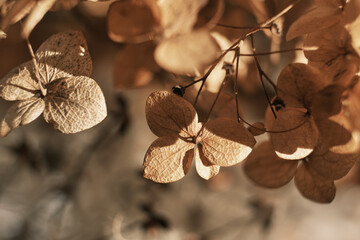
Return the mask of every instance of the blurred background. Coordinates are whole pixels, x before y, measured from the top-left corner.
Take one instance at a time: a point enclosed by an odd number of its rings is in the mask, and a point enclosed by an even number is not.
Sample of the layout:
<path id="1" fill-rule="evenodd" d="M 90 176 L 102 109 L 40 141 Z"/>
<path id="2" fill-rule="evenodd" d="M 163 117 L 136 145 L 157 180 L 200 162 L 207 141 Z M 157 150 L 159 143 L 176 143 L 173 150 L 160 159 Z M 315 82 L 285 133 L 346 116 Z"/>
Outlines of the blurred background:
<path id="1" fill-rule="evenodd" d="M 279 189 L 264 189 L 256 186 L 244 176 L 241 164 L 230 168 L 222 168 L 219 174 L 209 181 L 201 180 L 193 167 L 188 175 L 178 182 L 167 184 L 158 184 L 142 178 L 142 163 L 146 150 L 156 138 L 147 127 L 144 109 L 147 96 L 155 90 L 170 90 L 173 86 L 190 80 L 160 70 L 154 71 L 142 87 L 124 87 L 119 83 L 122 73 L 118 64 L 134 58 L 131 51 L 123 53 L 128 45 L 111 42 L 107 34 L 106 15 L 110 2 L 83 2 L 69 11 L 62 10 L 48 13 L 31 34 L 30 40 L 35 50 L 52 34 L 65 30 L 74 29 L 82 31 L 87 39 L 94 66 L 92 78 L 96 80 L 104 92 L 108 109 L 108 117 L 97 126 L 81 133 L 70 135 L 58 133 L 40 117 L 32 123 L 15 130 L 8 136 L 0 139 L 0 240 L 84 239 L 89 240 L 130 240 L 135 239 L 198 240 L 264 240 L 302 240 L 306 239 L 335 240 L 360 240 L 360 207 L 357 203 L 360 196 L 358 166 L 345 178 L 337 183 L 337 196 L 331 204 L 323 205 L 304 199 L 296 189 L 293 182 Z M 250 57 L 239 79 L 239 87 L 243 116 L 251 122 L 262 121 L 267 102 L 259 81 L 257 71 Z M 221 23 L 247 26 L 271 17 L 291 1 L 266 1 L 263 10 L 252 11 L 238 1 L 234 0 L 227 3 Z M 31 59 L 25 43 L 19 36 L 20 25 L 16 24 L 9 29 L 8 38 L 0 41 L 0 78 L 14 67 Z M 275 56 L 259 57 L 261 65 L 274 81 L 283 67 L 293 61 L 305 61 L 300 53 L 291 52 Z M 262 52 L 278 49 L 286 49 L 299 46 L 296 41 L 286 42 L 282 35 L 269 37 L 261 32 L 255 36 L 257 51 Z M 285 15 L 284 26 L 285 31 L 293 20 L 309 7 L 312 2 L 303 0 L 298 7 Z M 241 36 L 245 30 L 233 30 L 217 27 L 213 29 L 232 39 Z M 0 117 L 4 116 L 11 103 L 1 100 Z M 211 96 L 197 109 L 204 114 L 211 104 Z M 261 136 L 256 139 L 261 142 L 267 136 Z"/>

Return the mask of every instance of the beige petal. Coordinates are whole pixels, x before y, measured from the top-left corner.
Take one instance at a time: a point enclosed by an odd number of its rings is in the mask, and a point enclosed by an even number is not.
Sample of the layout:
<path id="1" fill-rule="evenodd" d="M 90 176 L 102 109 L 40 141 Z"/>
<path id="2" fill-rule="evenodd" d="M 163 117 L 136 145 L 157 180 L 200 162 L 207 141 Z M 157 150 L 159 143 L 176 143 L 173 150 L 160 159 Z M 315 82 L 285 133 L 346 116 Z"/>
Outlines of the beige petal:
<path id="1" fill-rule="evenodd" d="M 302 162 L 299 167 L 295 176 L 295 183 L 298 189 L 303 196 L 311 200 L 321 203 L 331 203 L 335 196 L 336 190 L 333 180 L 327 180 L 317 174 L 315 170 L 311 169 L 306 162 Z"/>
<path id="2" fill-rule="evenodd" d="M 206 180 L 208 180 L 213 177 L 219 173 L 220 167 L 216 165 L 213 165 L 203 154 L 201 145 L 198 145 L 195 149 L 195 154 L 194 159 L 195 157 L 195 162 L 196 170 L 200 177 L 201 177 Z"/>
<path id="3" fill-rule="evenodd" d="M 217 32 L 212 31 L 210 34 L 212 36 L 219 46 L 221 50 L 221 51 L 225 51 L 229 48 L 230 48 L 233 43 L 233 42 L 223 35 Z M 233 62 L 235 56 L 235 52 L 234 51 L 230 51 L 221 59 L 224 61 L 228 63 L 232 63 L 232 60 Z M 245 53 L 248 46 L 242 42 L 240 45 L 240 49 L 241 53 L 244 53 L 245 50 Z M 242 58 L 239 58 L 239 64 L 243 64 L 242 61 L 243 61 Z M 239 69 L 242 70 L 242 68 L 245 66 L 239 66 Z"/>
<path id="4" fill-rule="evenodd" d="M 218 62 L 207 78 L 204 86 L 203 89 L 209 91 L 213 93 L 217 93 L 226 75 L 226 71 L 224 68 L 224 64 L 232 64 L 235 54 L 233 51 L 230 51 Z M 224 36 L 219 33 L 215 32 L 211 32 L 211 35 L 215 40 L 219 46 L 222 52 L 228 49 L 232 44 L 233 43 Z M 239 72 L 244 73 L 246 73 L 247 69 L 244 62 L 243 62 L 240 57 L 239 62 Z M 233 66 L 233 67 L 235 71 L 235 66 Z"/>
<path id="5" fill-rule="evenodd" d="M 200 30 L 163 40 L 157 47 L 154 54 L 155 60 L 160 66 L 166 70 L 177 74 L 190 75 L 194 76 L 202 74 L 207 67 L 215 61 L 220 52 L 219 47 L 216 42 L 206 30 Z"/>
<path id="6" fill-rule="evenodd" d="M 30 11 L 32 10 L 36 3 L 36 0 L 19 0 L 17 1 L 16 1 L 12 8 L 10 10 L 2 20 L 1 23 L 1 27 L 2 29 L 6 29 L 8 26 L 13 24 L 19 21 L 29 14 Z"/>
<path id="7" fill-rule="evenodd" d="M 193 158 L 194 152 L 193 150 L 194 144 L 189 143 L 182 140 L 174 136 L 165 136 L 159 138 L 153 142 L 147 151 L 144 161 L 143 166 L 144 177 L 153 181 L 161 183 L 167 183 L 176 181 L 184 177 L 189 170 Z"/>
<path id="8" fill-rule="evenodd" d="M 126 0 L 124 1 L 116 1 L 111 4 L 107 15 L 107 19 L 108 35 L 110 39 L 116 42 L 133 42 L 137 43 L 146 41 L 151 40 L 158 30 L 156 29 L 158 24 L 153 13 L 151 8 L 142 1 L 138 1 Z"/>
<path id="9" fill-rule="evenodd" d="M 1 79 L 0 86 L 0 94 L 1 98 L 9 101 L 20 100 L 24 100 L 32 97 L 38 92 L 40 92 L 40 89 L 38 83 L 35 79 L 34 68 L 33 63 L 34 62 L 30 61 L 12 69 L 6 76 Z"/>
<path id="10" fill-rule="evenodd" d="M 226 75 L 226 70 L 222 67 L 224 66 L 224 62 L 222 59 L 215 67 L 207 78 L 205 84 L 203 88 L 203 90 L 205 90 L 212 93 L 217 94 L 221 86 Z M 199 87 L 201 86 L 196 86 Z"/>
<path id="11" fill-rule="evenodd" d="M 198 1 L 190 0 L 184 0 L 180 1 L 176 0 L 166 0 L 164 1 L 159 1 L 157 2 L 160 9 L 160 23 L 164 30 L 164 37 L 168 38 L 175 35 L 188 33 L 192 31 L 193 27 L 196 22 L 198 14 L 201 8 L 205 6 L 208 0 L 196 0 Z"/>
<path id="12" fill-rule="evenodd" d="M 179 136 L 186 138 L 190 138 L 195 136 L 201 126 L 198 122 L 198 117 L 196 111 L 192 105 L 187 101 L 181 97 L 169 92 L 165 91 L 159 91 L 151 93 L 147 100 L 145 109 L 147 122 L 152 132 L 159 137 L 168 135 Z"/>
<path id="13" fill-rule="evenodd" d="M 7 38 L 7 34 L 2 30 L 0 30 L 0 39 L 6 39 Z"/>
<path id="14" fill-rule="evenodd" d="M 33 97 L 26 100 L 19 101 L 10 107 L 5 117 L 2 121 L 0 127 L 0 132 L 2 137 L 6 136 L 14 129 L 20 126 L 25 125 L 35 120 L 43 111 L 45 106 L 45 102 L 41 98 Z"/>
<path id="15" fill-rule="evenodd" d="M 257 147 L 254 150 L 245 161 L 243 166 L 245 174 L 253 181 L 258 184 L 264 187 L 271 188 L 277 188 L 283 186 L 289 182 L 295 175 L 298 163 L 297 161 L 290 161 L 282 159 L 277 156 L 274 151 L 271 143 L 269 141 L 262 143 Z"/>
<path id="16" fill-rule="evenodd" d="M 40 21 L 43 17 L 51 8 L 54 4 L 55 4 L 56 0 L 37 0 L 29 15 L 27 17 L 23 25 L 22 33 L 21 34 L 24 38 L 28 38 L 30 34 L 34 28 Z"/>
<path id="17" fill-rule="evenodd" d="M 51 82 L 48 87 L 48 93 L 45 98 L 46 106 L 43 114 L 46 121 L 52 125 L 56 129 L 64 133 L 76 133 L 92 127 L 101 122 L 107 116 L 107 111 L 104 96 L 100 88 L 94 80 L 88 77 L 82 76 L 78 76 L 74 77 L 61 79 Z"/>
<path id="18" fill-rule="evenodd" d="M 326 85 L 327 81 L 323 76 L 317 69 L 306 64 L 298 63 L 293 63 L 286 66 L 281 72 L 278 78 L 277 84 L 278 92 L 278 97 L 282 99 L 287 107 L 302 107 L 309 108 L 311 104 L 313 95 L 322 88 Z"/>
<path id="19" fill-rule="evenodd" d="M 36 52 L 35 54 L 38 61 L 41 77 L 41 81 L 45 84 L 60 78 L 75 76 L 89 76 L 92 72 L 92 63 L 88 49 L 86 40 L 83 34 L 78 31 L 65 31 L 60 33 L 53 35 L 44 42 L 42 44 Z"/>
<path id="20" fill-rule="evenodd" d="M 358 131 L 360 130 L 360 121 L 357 120 L 360 119 L 360 83 L 358 82 L 349 92 L 348 90 L 348 95 L 343 101 L 343 106 L 344 112 L 348 115 L 348 119 L 351 124 L 353 130 Z"/>
<path id="21" fill-rule="evenodd" d="M 234 120 L 225 118 L 217 118 L 208 122 L 205 127 L 201 136 L 202 141 L 201 142 L 204 155 L 212 164 L 226 167 L 234 165 L 240 162 L 246 158 L 250 153 L 256 142 L 254 138 L 250 132 L 241 124 Z"/>
<path id="22" fill-rule="evenodd" d="M 138 44 L 134 45 L 130 44 L 126 46 L 118 52 L 115 58 L 114 67 L 114 85 L 116 89 L 122 90 L 127 88 L 131 88 L 138 87 L 148 84 L 153 78 L 153 72 L 159 69 L 153 57 L 155 46 L 151 41 L 146 43 Z"/>
<path id="23" fill-rule="evenodd" d="M 208 0 L 207 4 L 200 10 L 198 14 L 196 23 L 194 27 L 195 29 L 204 27 L 211 28 L 215 26 L 215 25 L 219 20 L 223 14 L 224 8 L 224 0 Z"/>
<path id="24" fill-rule="evenodd" d="M 318 143 L 319 135 L 319 131 L 312 116 L 310 116 L 305 112 L 300 109 L 294 108 L 284 108 L 277 112 L 277 120 L 270 116 L 266 118 L 266 124 L 271 132 L 270 133 L 270 138 L 276 153 L 280 158 L 292 160 L 296 160 L 304 158 L 310 154 Z"/>
<path id="25" fill-rule="evenodd" d="M 341 11 L 340 9 L 324 7 L 319 7 L 312 10 L 298 18 L 290 27 L 287 33 L 286 38 L 287 41 L 291 40 L 296 37 L 303 35 L 303 34 L 310 33 L 333 26 L 341 20 Z"/>
<path id="26" fill-rule="evenodd" d="M 355 50 L 360 57 L 360 15 L 358 15 L 358 16 L 355 21 L 354 21 L 350 24 L 346 25 L 347 30 L 348 30 L 351 36 L 352 45 Z"/>

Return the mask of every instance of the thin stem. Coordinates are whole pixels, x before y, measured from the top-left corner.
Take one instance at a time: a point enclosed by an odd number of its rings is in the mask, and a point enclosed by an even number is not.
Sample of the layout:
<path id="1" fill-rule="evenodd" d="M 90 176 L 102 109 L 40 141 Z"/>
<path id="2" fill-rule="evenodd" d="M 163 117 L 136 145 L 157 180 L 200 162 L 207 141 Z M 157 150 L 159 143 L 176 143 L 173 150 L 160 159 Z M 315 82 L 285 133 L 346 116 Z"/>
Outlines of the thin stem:
<path id="1" fill-rule="evenodd" d="M 306 49 L 302 48 L 293 48 L 294 49 L 277 50 L 279 51 L 266 52 L 258 53 L 260 52 L 249 54 L 241 54 L 238 56 L 244 56 L 253 57 L 254 55 L 257 56 L 262 56 L 266 55 L 277 54 L 281 53 L 297 51 L 302 51 Z"/>
<path id="2" fill-rule="evenodd" d="M 207 78 L 216 66 L 220 61 L 231 49 L 232 48 L 238 44 L 239 43 L 235 44 L 235 42 L 231 47 L 224 51 L 215 61 L 210 68 L 205 74 L 203 77 L 198 80 L 197 81 L 197 82 L 202 81 L 202 83 L 196 97 L 194 102 L 194 106 L 195 106 L 198 100 L 200 94 L 205 84 Z"/>
<path id="3" fill-rule="evenodd" d="M 240 116 L 239 115 L 239 119 L 244 123 L 250 127 L 264 132 L 265 133 L 283 133 L 291 131 L 296 129 L 302 126 L 306 121 L 306 119 L 303 121 L 298 125 L 288 129 L 277 131 L 270 130 L 266 130 L 266 128 L 259 128 L 254 126 L 245 120 L 245 119 Z"/>
<path id="4" fill-rule="evenodd" d="M 266 90 L 263 78 L 265 75 L 266 80 L 271 84 L 277 94 L 277 90 L 276 86 L 265 73 L 262 69 L 256 56 L 256 50 L 255 48 L 253 35 L 249 36 L 251 37 L 252 50 L 254 54 L 254 60 L 259 73 L 259 76 L 263 89 L 269 105 L 273 114 L 275 118 L 277 118 L 276 114 L 271 104 L 271 101 L 269 96 Z"/>
<path id="5" fill-rule="evenodd" d="M 204 85 L 205 85 L 206 78 L 201 80 L 203 81 L 202 82 L 197 94 L 195 98 L 194 105 L 195 106 L 197 102 L 199 97 Z"/>
<path id="6" fill-rule="evenodd" d="M 255 47 L 253 35 L 249 36 L 251 37 L 251 41 L 253 54 L 254 60 L 255 62 L 260 75 L 261 75 L 261 79 L 264 75 L 266 79 L 274 89 L 274 90 L 277 94 L 277 88 L 276 86 L 267 75 L 263 70 L 261 67 L 261 66 L 257 58 L 256 49 Z"/>
<path id="7" fill-rule="evenodd" d="M 236 106 L 237 121 L 240 123 L 240 119 L 241 119 L 239 111 L 238 94 L 238 75 L 239 61 L 240 51 L 240 47 L 239 49 L 236 55 L 237 55 L 236 58 L 235 76 L 234 87 L 234 91 Z"/>
<path id="8" fill-rule="evenodd" d="M 251 29 L 255 26 L 236 26 L 224 24 L 218 23 L 217 22 L 216 26 L 227 28 L 236 29 L 242 30 L 243 29 Z M 261 29 L 271 29 L 271 27 L 270 27 L 266 26 L 268 27 L 264 27 Z"/>
<path id="9" fill-rule="evenodd" d="M 192 81 L 192 82 L 185 86 L 183 86 L 185 89 L 201 81 L 203 81 L 203 78 L 200 78 L 200 79 Z"/>
<path id="10" fill-rule="evenodd" d="M 256 127 L 253 126 L 244 119 L 241 116 L 239 112 L 238 94 L 238 75 L 239 61 L 239 57 L 241 56 L 240 52 L 240 48 L 239 46 L 238 51 L 236 51 L 236 62 L 235 73 L 234 90 L 235 99 L 236 105 L 236 111 L 238 124 L 241 121 L 249 126 L 259 130 L 263 131 L 266 129 L 260 129 Z"/>
<path id="11" fill-rule="evenodd" d="M 202 132 L 205 126 L 209 119 L 211 114 L 218 99 L 222 90 L 228 79 L 228 75 L 227 73 L 220 87 L 218 92 L 210 109 L 200 130 L 197 134 L 195 138 L 197 138 Z"/>
<path id="12" fill-rule="evenodd" d="M 266 130 L 263 132 L 272 133 L 283 133 L 291 131 L 296 129 L 300 127 L 305 124 L 305 122 L 308 120 L 304 119 L 300 124 L 291 128 L 285 130 L 275 131 L 270 130 Z M 257 127 L 251 126 L 255 128 Z"/>
<path id="13" fill-rule="evenodd" d="M 218 57 L 208 71 L 207 71 L 202 79 L 202 83 L 200 88 L 195 99 L 194 105 L 196 105 L 198 98 L 208 77 L 213 70 L 221 59 L 230 51 L 233 51 L 235 47 L 236 48 L 239 43 L 252 34 L 253 34 L 261 30 L 260 28 L 254 27 L 254 29 L 245 34 L 245 35 L 237 40 L 226 50 Z"/>
<path id="14" fill-rule="evenodd" d="M 32 58 L 33 64 L 34 66 L 36 79 L 38 83 L 40 90 L 43 96 L 46 96 L 46 90 L 44 89 L 40 80 L 40 73 L 36 59 L 34 52 L 30 43 L 29 39 L 26 37 L 27 44 L 30 54 Z"/>
<path id="15" fill-rule="evenodd" d="M 300 1 L 301 0 L 296 0 L 291 4 L 289 5 L 280 12 L 271 18 L 260 25 L 260 27 L 264 28 L 265 27 L 267 26 L 283 15 L 291 9 L 296 3 Z"/>
<path id="16" fill-rule="evenodd" d="M 230 51 L 234 50 L 239 43 L 243 40 L 257 32 L 267 27 L 274 21 L 290 10 L 298 0 L 291 4 L 279 13 L 275 15 L 275 16 L 263 23 L 255 26 L 244 35 L 238 39 L 226 50 L 216 59 L 210 68 L 203 77 L 202 79 L 202 83 L 195 99 L 194 104 L 195 106 L 196 104 L 207 79 L 207 78 L 222 58 Z"/>

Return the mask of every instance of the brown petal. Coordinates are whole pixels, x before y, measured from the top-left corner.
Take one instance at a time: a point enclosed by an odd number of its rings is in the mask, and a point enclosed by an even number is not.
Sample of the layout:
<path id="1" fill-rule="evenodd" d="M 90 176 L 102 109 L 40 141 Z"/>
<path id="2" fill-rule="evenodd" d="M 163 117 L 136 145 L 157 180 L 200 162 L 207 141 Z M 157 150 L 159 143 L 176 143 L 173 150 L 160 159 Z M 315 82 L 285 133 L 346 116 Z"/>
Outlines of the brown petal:
<path id="1" fill-rule="evenodd" d="M 308 163 L 310 167 L 314 169 L 318 174 L 327 179 L 331 180 L 335 180 L 339 179 L 343 177 L 348 173 L 360 156 L 359 154 L 340 154 L 333 152 L 330 150 L 321 155 L 317 155 L 316 150 L 311 155 Z"/>
<path id="2" fill-rule="evenodd" d="M 45 102 L 40 98 L 34 97 L 26 100 L 19 101 L 10 107 L 5 117 L 2 121 L 0 127 L 0 133 L 2 137 L 6 136 L 14 129 L 20 126 L 25 125 L 35 120 L 43 111 L 45 106 Z"/>
<path id="3" fill-rule="evenodd" d="M 308 64 L 318 69 L 328 81 L 347 87 L 351 84 L 352 79 L 359 70 L 359 65 L 358 61 L 355 56 L 349 55 L 343 55 L 336 58 L 331 61 L 325 63 L 319 62 L 309 62 Z"/>
<path id="4" fill-rule="evenodd" d="M 336 114 L 340 112 L 342 107 L 341 97 L 345 89 L 343 86 L 336 84 L 332 84 L 327 86 L 315 94 L 312 101 L 312 112 L 314 116 L 315 119 L 326 118 L 327 118 Z"/>
<path id="5" fill-rule="evenodd" d="M 202 140 L 202 144 L 204 156 L 213 164 L 226 167 L 234 165 L 240 162 L 246 158 L 250 153 L 256 142 L 254 138 L 250 132 L 241 124 L 234 120 L 225 118 L 217 118 L 208 122 L 205 127 L 201 136 Z"/>
<path id="6" fill-rule="evenodd" d="M 198 119 L 196 111 L 192 105 L 187 101 L 181 97 L 169 92 L 165 91 L 158 91 L 152 93 L 148 98 L 146 104 L 145 110 L 147 122 L 152 132 L 159 137 L 168 135 L 179 136 L 186 138 L 193 137 L 197 134 L 198 130 L 202 126 L 198 123 Z"/>
<path id="7" fill-rule="evenodd" d="M 118 42 L 132 42 L 137 43 L 146 41 L 150 40 L 157 30 L 156 29 L 158 24 L 154 16 L 151 8 L 146 4 L 142 1 L 137 1 L 128 0 L 124 1 L 116 1 L 111 4 L 107 16 L 107 20 L 108 34 L 111 40 Z"/>
<path id="8" fill-rule="evenodd" d="M 42 78 L 40 79 L 45 84 L 46 84 L 56 79 L 74 76 L 90 76 L 92 72 L 92 63 L 88 49 L 86 40 L 83 34 L 78 31 L 65 31 L 60 33 L 53 35 L 44 42 L 42 44 L 36 52 L 35 54 L 38 61 L 40 73 Z"/>
<path id="9" fill-rule="evenodd" d="M 208 180 L 218 174 L 220 169 L 220 166 L 214 165 L 205 157 L 202 151 L 202 147 L 203 146 L 199 145 L 196 147 L 195 154 L 195 162 L 196 170 L 200 177 L 201 177 L 206 180 Z"/>
<path id="10" fill-rule="evenodd" d="M 319 144 L 317 147 L 317 154 L 323 154 L 327 151 L 332 148 L 339 148 L 338 153 L 355 153 L 350 151 L 345 151 L 341 152 L 340 149 L 350 144 L 352 137 L 351 131 L 349 128 L 350 123 L 346 117 L 342 114 L 338 114 L 328 119 L 327 118 L 316 121 L 320 134 Z"/>
<path id="11" fill-rule="evenodd" d="M 51 10 L 54 11 L 65 10 L 69 10 L 76 6 L 80 1 L 81 0 L 57 0 L 55 4 L 52 6 Z M 96 2 L 96 0 L 93 1 Z"/>
<path id="12" fill-rule="evenodd" d="M 121 49 L 116 56 L 114 64 L 114 85 L 116 89 L 122 90 L 127 88 L 131 88 L 138 87 L 148 84 L 153 78 L 153 72 L 159 69 L 153 57 L 155 46 L 152 42 L 145 42 L 147 43 L 138 44 L 134 45 L 130 44 Z"/>
<path id="13" fill-rule="evenodd" d="M 0 86 L 0 96 L 4 99 L 9 101 L 20 100 L 25 100 L 34 96 L 40 89 L 35 77 L 33 63 L 34 62 L 30 61 L 12 69 L 6 76 L 1 79 Z"/>
<path id="14" fill-rule="evenodd" d="M 325 86 L 327 81 L 317 69 L 306 64 L 298 63 L 293 63 L 286 66 L 281 72 L 278 78 L 277 84 L 278 92 L 278 97 L 284 101 L 286 106 L 293 107 L 302 107 L 309 108 L 311 104 L 313 95 Z"/>
<path id="15" fill-rule="evenodd" d="M 342 0 L 315 0 L 314 3 L 320 7 L 326 7 L 333 8 L 335 9 L 340 7 L 344 1 Z"/>
<path id="16" fill-rule="evenodd" d="M 221 92 L 211 114 L 211 118 L 221 117 L 230 118 L 236 118 L 236 104 L 234 94 L 232 94 L 222 91 Z M 212 103 L 215 99 L 218 93 L 213 93 L 206 90 L 203 90 L 198 99 L 196 106 L 197 111 L 200 119 L 205 119 L 211 107 L 208 103 Z M 199 89 L 195 87 L 191 89 L 187 89 L 184 98 L 193 103 L 196 97 L 196 96 Z M 244 112 L 242 111 L 241 106 L 238 106 L 240 115 Z"/>
<path id="17" fill-rule="evenodd" d="M 310 154 L 318 143 L 319 135 L 319 131 L 312 116 L 309 115 L 301 109 L 293 108 L 284 108 L 277 112 L 277 119 L 275 119 L 271 116 L 266 118 L 266 124 L 271 131 L 270 136 L 275 152 L 280 158 L 292 160 L 296 160 L 304 158 Z"/>
<path id="18" fill-rule="evenodd" d="M 316 173 L 316 171 L 310 168 L 306 162 L 302 162 L 299 167 L 295 176 L 295 183 L 298 189 L 303 196 L 311 200 L 321 203 L 331 203 L 335 196 L 336 190 L 333 180 L 327 180 Z"/>
<path id="19" fill-rule="evenodd" d="M 190 75 L 194 76 L 202 74 L 209 65 L 215 61 L 220 51 L 219 47 L 216 42 L 207 31 L 203 30 L 193 31 L 193 32 L 163 40 L 157 47 L 154 54 L 155 59 L 158 64 L 166 70 L 177 74 Z"/>
<path id="20" fill-rule="evenodd" d="M 340 9 L 323 7 L 319 7 L 312 10 L 298 18 L 290 27 L 288 31 L 286 36 L 286 40 L 289 41 L 296 37 L 300 36 L 307 33 L 311 33 L 319 30 L 333 26 L 341 20 L 341 13 Z"/>
<path id="21" fill-rule="evenodd" d="M 76 133 L 92 127 L 101 122 L 107 116 L 107 111 L 104 96 L 100 88 L 94 80 L 88 77 L 82 76 L 78 76 L 70 78 L 64 78 L 51 82 L 48 87 L 48 93 L 45 99 L 46 105 L 43 116 L 45 120 L 49 123 L 56 129 L 64 133 Z"/>
<path id="22" fill-rule="evenodd" d="M 257 122 L 253 124 L 247 128 L 250 133 L 254 136 L 257 136 L 262 134 L 265 133 L 266 129 L 264 123 L 260 122 Z"/>
<path id="23" fill-rule="evenodd" d="M 310 47 L 317 47 L 317 50 L 305 51 L 304 50 L 304 54 L 310 61 L 327 63 L 328 62 L 347 53 L 350 45 L 351 39 L 349 34 L 344 27 L 343 24 L 337 24 L 330 28 L 315 32 L 307 35 L 306 39 L 303 46 Z"/>
<path id="24" fill-rule="evenodd" d="M 250 6 L 248 8 L 248 10 L 242 6 L 238 6 L 233 4 L 232 3 L 230 8 L 226 4 L 225 11 L 218 23 L 221 24 L 226 25 L 249 26 L 254 23 L 253 14 L 252 16 Z M 233 30 L 235 29 L 220 26 L 216 26 L 214 29 L 215 31 L 220 33 L 225 36 L 232 41 L 239 38 L 239 36 L 245 35 L 248 30 L 249 29 L 241 29 Z M 251 5 L 254 1 L 241 1 L 240 5 L 242 3 Z M 254 11 L 256 13 L 255 14 L 260 11 Z M 262 22 L 262 20 L 261 20 L 257 22 Z M 226 3 L 230 2 L 227 0 Z"/>
<path id="25" fill-rule="evenodd" d="M 193 158 L 194 152 L 193 150 L 194 144 L 189 143 L 182 140 L 176 137 L 172 136 L 164 136 L 154 141 L 149 148 L 146 153 L 143 165 L 144 177 L 153 181 L 161 183 L 167 183 L 176 181 L 184 177 L 189 170 Z"/>
<path id="26" fill-rule="evenodd" d="M 290 161 L 282 159 L 277 156 L 274 151 L 271 143 L 269 141 L 262 143 L 257 147 L 254 150 L 245 161 L 243 166 L 245 173 L 251 180 L 260 185 L 264 187 L 273 188 L 277 188 L 283 186 L 289 182 L 295 175 L 298 163 L 297 161 Z"/>
<path id="27" fill-rule="evenodd" d="M 334 135 L 332 136 L 344 140 L 340 143 L 331 147 L 330 150 L 333 152 L 340 154 L 355 154 L 360 152 L 360 132 L 355 128 L 354 127 L 350 117 L 347 113 L 340 114 L 342 113 L 339 114 L 331 117 L 330 120 L 332 120 L 338 124 L 346 130 L 346 132 L 342 131 L 340 135 Z M 348 141 L 343 141 L 346 139 L 350 134 L 350 138 Z"/>

